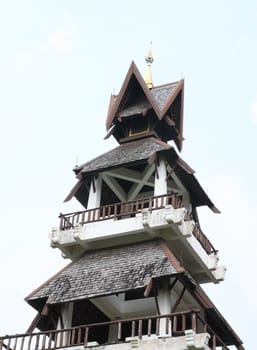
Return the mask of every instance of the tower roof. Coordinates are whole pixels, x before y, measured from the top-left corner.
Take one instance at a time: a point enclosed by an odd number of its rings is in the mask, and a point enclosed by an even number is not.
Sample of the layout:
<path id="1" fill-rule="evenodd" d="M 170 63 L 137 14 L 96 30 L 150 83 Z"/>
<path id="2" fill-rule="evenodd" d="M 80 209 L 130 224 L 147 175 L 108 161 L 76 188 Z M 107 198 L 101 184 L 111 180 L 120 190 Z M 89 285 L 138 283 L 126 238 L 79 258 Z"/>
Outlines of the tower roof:
<path id="1" fill-rule="evenodd" d="M 148 84 L 141 75 L 133 60 L 118 95 L 111 95 L 106 123 L 106 127 L 109 131 L 109 135 L 112 133 L 119 143 L 129 140 L 124 135 L 124 129 L 120 125 L 125 124 L 127 129 L 126 118 L 131 118 L 133 124 L 138 122 L 135 117 L 141 117 L 149 120 L 148 128 L 147 132 L 164 141 L 173 140 L 180 151 L 182 147 L 183 135 L 183 106 L 184 80 L 182 80 L 159 86 L 153 87 L 149 89 Z M 140 132 L 140 137 L 144 137 L 148 134 Z"/>
<path id="2" fill-rule="evenodd" d="M 42 317 L 38 325 L 40 329 L 47 330 L 52 329 L 53 325 L 50 321 L 51 317 L 54 318 L 57 310 L 58 304 L 74 301 L 77 309 L 77 317 L 84 312 L 88 323 L 103 321 L 109 320 L 100 310 L 96 308 L 92 302 L 92 298 L 113 295 L 120 293 L 141 290 L 145 290 L 150 278 L 152 278 L 154 285 L 158 285 L 158 281 L 164 278 L 176 277 L 185 287 L 194 299 L 196 303 L 202 307 L 205 311 L 208 323 L 216 334 L 228 345 L 235 344 L 239 346 L 243 343 L 204 291 L 178 261 L 164 241 L 158 239 L 156 240 L 131 244 L 117 247 L 100 249 L 86 252 L 80 257 L 69 264 L 29 295 L 26 299 L 27 302 L 40 312 L 46 301 L 50 312 L 49 316 Z M 84 306 L 80 304 L 83 300 Z"/>
<path id="3" fill-rule="evenodd" d="M 70 200 L 75 195 L 77 199 L 83 201 L 82 205 L 86 206 L 85 199 L 89 196 L 84 192 L 89 190 L 84 185 L 84 181 L 89 177 L 100 172 L 119 167 L 132 166 L 144 163 L 151 163 L 158 159 L 159 156 L 163 156 L 170 165 L 173 170 L 190 194 L 194 206 L 208 205 L 214 212 L 219 213 L 219 211 L 203 189 L 194 174 L 194 170 L 184 161 L 180 158 L 175 149 L 175 148 L 162 141 L 152 137 L 138 140 L 131 142 L 122 144 L 115 148 L 74 169 L 77 176 L 80 180 L 73 188 L 65 200 L 66 201 Z"/>
<path id="4" fill-rule="evenodd" d="M 158 278 L 176 275 L 184 271 L 180 264 L 172 253 L 163 247 L 164 242 L 157 240 L 104 249 L 100 249 L 87 252 L 71 263 L 36 290 L 29 295 L 26 299 L 31 305 L 36 305 L 38 300 L 52 296 L 50 304 L 54 304 L 106 295 L 114 294 L 136 289 L 143 288 L 148 277 Z"/>

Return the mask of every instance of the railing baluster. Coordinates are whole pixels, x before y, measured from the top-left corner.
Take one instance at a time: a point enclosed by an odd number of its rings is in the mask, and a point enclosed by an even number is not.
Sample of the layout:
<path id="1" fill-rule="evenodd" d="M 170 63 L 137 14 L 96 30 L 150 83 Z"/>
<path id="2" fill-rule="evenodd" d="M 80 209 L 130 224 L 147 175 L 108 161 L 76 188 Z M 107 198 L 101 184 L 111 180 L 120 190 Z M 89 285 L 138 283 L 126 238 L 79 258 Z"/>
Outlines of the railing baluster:
<path id="1" fill-rule="evenodd" d="M 159 335 L 160 333 L 160 318 L 157 318 L 156 321 L 156 335 Z"/>
<path id="2" fill-rule="evenodd" d="M 52 333 L 49 334 L 48 345 L 48 349 L 52 348 L 51 347 L 52 337 Z"/>
<path id="3" fill-rule="evenodd" d="M 194 311 L 191 316 L 192 329 L 195 333 L 196 331 L 196 315 Z"/>
<path id="4" fill-rule="evenodd" d="M 89 327 L 86 327 L 85 330 L 84 343 L 84 347 L 87 347 L 89 332 Z"/>
<path id="5" fill-rule="evenodd" d="M 164 197 L 162 195 L 161 200 L 161 207 L 164 207 Z"/>
<path id="6" fill-rule="evenodd" d="M 131 330 L 131 337 L 135 337 L 136 333 L 136 321 L 132 321 Z"/>
<path id="7" fill-rule="evenodd" d="M 77 344 L 81 344 L 81 328 L 78 329 L 77 340 Z"/>
<path id="8" fill-rule="evenodd" d="M 177 316 L 174 316 L 173 319 L 173 326 L 172 324 L 173 329 L 173 333 L 176 333 L 177 331 Z"/>
<path id="9" fill-rule="evenodd" d="M 55 350 L 57 346 L 57 343 L 59 331 L 55 332 L 54 333 L 53 341 L 54 343 L 53 346 Z"/>
<path id="10" fill-rule="evenodd" d="M 85 222 L 85 210 L 82 214 L 81 223 L 82 224 L 86 223 Z"/>
<path id="11" fill-rule="evenodd" d="M 216 350 L 216 336 L 215 333 L 212 337 L 212 350 Z"/>
<path id="12" fill-rule="evenodd" d="M 20 347 L 20 350 L 23 350 L 25 338 L 23 335 Z"/>
<path id="13" fill-rule="evenodd" d="M 59 339 L 60 337 L 59 341 L 59 347 L 63 347 L 64 343 L 63 345 L 63 337 L 64 339 L 63 335 L 64 337 L 64 333 L 63 330 L 60 334 L 60 335 Z"/>
<path id="14" fill-rule="evenodd" d="M 149 198 L 149 211 L 152 212 L 152 200 L 153 199 Z"/>
<path id="15" fill-rule="evenodd" d="M 118 332 L 117 339 L 120 340 L 122 336 L 122 324 L 120 321 L 118 324 Z"/>
<path id="16" fill-rule="evenodd" d="M 152 319 L 150 319 L 152 318 L 148 319 L 148 323 L 147 334 L 149 336 L 151 336 L 151 331 Z"/>
<path id="17" fill-rule="evenodd" d="M 65 334 L 65 346 L 70 346 L 71 338 L 71 332 L 68 328 L 68 330 L 66 330 L 64 334 Z"/>
<path id="18" fill-rule="evenodd" d="M 15 341 L 15 342 L 12 348 L 12 350 L 16 350 L 17 342 L 18 338 L 16 336 Z"/>
<path id="19" fill-rule="evenodd" d="M 118 206 L 116 203 L 114 206 L 114 220 L 118 219 L 117 218 L 117 210 Z"/>
<path id="20" fill-rule="evenodd" d="M 182 314 L 182 331 L 185 331 L 186 329 L 186 318 L 185 314 Z"/>
<path id="21" fill-rule="evenodd" d="M 36 340 L 34 349 L 38 349 L 39 347 L 39 345 L 40 335 L 37 334 L 36 336 Z M 13 350 L 15 350 L 14 348 Z"/>
<path id="22" fill-rule="evenodd" d="M 45 348 L 46 338 L 46 334 L 44 334 L 42 340 L 41 349 L 44 350 Z"/>
<path id="23" fill-rule="evenodd" d="M 172 208 L 176 208 L 175 201 L 175 195 L 173 192 L 171 199 L 171 205 L 174 207 Z"/>
<path id="24" fill-rule="evenodd" d="M 108 215 L 107 213 L 108 217 L 108 219 L 111 215 L 111 206 L 109 204 L 108 209 Z"/>
<path id="25" fill-rule="evenodd" d="M 71 341 L 70 345 L 75 345 L 75 329 L 72 329 L 71 334 Z"/>
<path id="26" fill-rule="evenodd" d="M 166 317 L 165 329 L 166 335 L 169 334 L 169 319 L 170 318 Z"/>
<path id="27" fill-rule="evenodd" d="M 142 339 L 142 321 L 140 318 L 138 328 L 138 335 L 139 339 Z"/>
<path id="28" fill-rule="evenodd" d="M 6 347 L 4 344 L 4 346 L 6 349 L 7 350 L 11 349 L 10 348 L 11 342 L 11 338 L 8 338 L 8 341 Z"/>
<path id="29" fill-rule="evenodd" d="M 30 334 L 29 339 L 27 347 L 27 350 L 30 350 L 31 342 L 32 338 L 32 334 L 31 336 Z"/>

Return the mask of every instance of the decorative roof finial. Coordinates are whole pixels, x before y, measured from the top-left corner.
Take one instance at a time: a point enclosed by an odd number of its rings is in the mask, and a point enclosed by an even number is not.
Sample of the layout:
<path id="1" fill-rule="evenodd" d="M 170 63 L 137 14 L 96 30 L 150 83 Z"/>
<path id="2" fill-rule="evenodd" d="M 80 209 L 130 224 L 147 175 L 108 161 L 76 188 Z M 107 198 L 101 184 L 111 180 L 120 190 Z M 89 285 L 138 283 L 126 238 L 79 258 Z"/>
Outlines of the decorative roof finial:
<path id="1" fill-rule="evenodd" d="M 145 82 L 149 89 L 151 89 L 153 88 L 153 84 L 151 70 L 151 65 L 153 62 L 154 61 L 153 58 L 151 46 L 150 46 L 145 60 L 147 64 L 145 75 Z M 149 43 L 152 44 L 152 42 Z"/>

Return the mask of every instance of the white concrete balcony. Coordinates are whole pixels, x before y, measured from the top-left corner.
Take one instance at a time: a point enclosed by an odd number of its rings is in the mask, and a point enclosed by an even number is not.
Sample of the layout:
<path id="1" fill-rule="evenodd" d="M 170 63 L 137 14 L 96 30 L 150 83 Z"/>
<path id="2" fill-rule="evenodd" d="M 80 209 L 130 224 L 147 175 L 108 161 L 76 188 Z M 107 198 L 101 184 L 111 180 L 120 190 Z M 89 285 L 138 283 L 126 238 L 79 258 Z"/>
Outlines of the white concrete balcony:
<path id="1" fill-rule="evenodd" d="M 178 256 L 179 260 L 186 269 L 196 278 L 199 283 L 208 282 L 218 282 L 224 279 L 225 269 L 223 266 L 218 266 L 218 257 L 217 252 L 211 243 L 185 208 L 180 198 L 174 194 L 171 194 L 146 198 L 129 202 L 124 202 L 78 212 L 66 214 L 60 214 L 60 224 L 59 228 L 54 228 L 50 236 L 51 246 L 54 248 L 59 248 L 65 256 L 72 259 L 86 249 L 95 249 L 151 239 L 159 237 L 164 239 L 174 254 Z"/>
<path id="2" fill-rule="evenodd" d="M 230 345 L 235 349 L 243 349 L 242 345 L 234 344 L 226 344 L 201 317 L 199 310 L 193 310 L 158 316 L 150 316 L 146 317 L 113 321 L 78 326 L 67 329 L 54 330 L 50 330 L 42 332 L 21 334 L 0 337 L 0 350 L 33 350 L 74 349 L 81 350 L 85 349 L 108 350 L 139 348 L 144 349 L 173 349 L 180 350 L 193 349 L 211 350 L 222 349 L 227 350 L 231 349 Z M 112 340 L 104 339 L 103 334 L 111 335 Z"/>

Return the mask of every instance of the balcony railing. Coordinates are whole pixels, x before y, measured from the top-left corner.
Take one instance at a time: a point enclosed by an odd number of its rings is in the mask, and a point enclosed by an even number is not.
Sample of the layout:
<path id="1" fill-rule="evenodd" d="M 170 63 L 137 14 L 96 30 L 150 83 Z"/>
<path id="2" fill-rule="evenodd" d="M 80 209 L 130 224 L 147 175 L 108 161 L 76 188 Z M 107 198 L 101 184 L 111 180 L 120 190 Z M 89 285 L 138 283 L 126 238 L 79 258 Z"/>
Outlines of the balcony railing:
<path id="1" fill-rule="evenodd" d="M 66 230 L 74 227 L 75 224 L 79 223 L 83 224 L 111 219 L 115 220 L 124 217 L 136 215 L 138 213 L 142 212 L 143 209 L 148 208 L 150 211 L 163 208 L 167 205 L 171 204 L 175 208 L 179 208 L 183 207 L 181 197 L 174 193 L 171 194 L 151 197 L 132 201 L 116 203 L 109 205 L 101 206 L 96 208 L 65 214 L 60 214 L 60 230 Z"/>
<path id="2" fill-rule="evenodd" d="M 64 214 L 60 213 L 59 217 L 60 219 L 60 224 L 59 226 L 60 230 L 68 230 L 74 228 L 75 225 L 79 223 L 83 225 L 89 223 L 107 220 L 111 219 L 115 220 L 127 217 L 132 217 L 139 213 L 144 209 L 148 208 L 150 212 L 154 210 L 161 209 L 168 205 L 172 205 L 176 209 L 184 207 L 181 197 L 174 193 L 162 195 L 150 197 L 127 202 L 123 202 L 102 206 L 96 208 Z M 194 235 L 208 255 L 213 253 L 217 253 L 217 251 L 205 235 L 201 230 L 198 224 L 196 224 L 193 231 Z M 191 214 L 187 211 L 185 218 L 186 221 L 192 219 Z"/>
<path id="3" fill-rule="evenodd" d="M 208 255 L 213 254 L 211 253 L 217 254 L 218 250 L 216 250 L 209 240 L 202 231 L 199 226 L 198 223 L 196 223 L 193 230 L 193 234 L 195 237 L 199 242 Z"/>
<path id="4" fill-rule="evenodd" d="M 102 329 L 106 327 L 114 326 L 116 331 L 116 341 L 120 343 L 128 337 L 137 337 L 141 340 L 143 336 L 150 336 L 154 334 L 158 336 L 170 336 L 174 337 L 184 335 L 185 330 L 191 329 L 196 333 L 209 333 L 210 337 L 209 346 L 211 350 L 221 349 L 224 350 L 230 350 L 227 346 L 199 315 L 199 310 L 188 311 L 175 313 L 166 315 L 146 317 L 122 320 L 91 324 L 65 329 L 34 333 L 0 337 L 0 350 L 48 350 L 72 347 L 73 346 L 80 346 L 87 347 L 90 341 L 97 341 Z M 108 345 L 108 341 L 104 344 Z M 170 332 L 172 329 L 172 336 Z"/>

